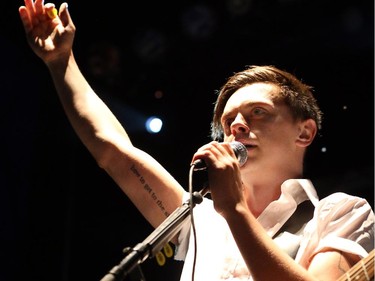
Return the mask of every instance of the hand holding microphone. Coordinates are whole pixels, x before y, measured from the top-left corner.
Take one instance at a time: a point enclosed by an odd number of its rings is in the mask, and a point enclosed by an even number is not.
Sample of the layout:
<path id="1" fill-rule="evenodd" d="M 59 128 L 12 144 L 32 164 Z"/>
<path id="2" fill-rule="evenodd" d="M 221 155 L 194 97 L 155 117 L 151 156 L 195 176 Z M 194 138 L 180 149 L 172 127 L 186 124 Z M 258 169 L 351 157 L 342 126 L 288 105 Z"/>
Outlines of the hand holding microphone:
<path id="1" fill-rule="evenodd" d="M 247 151 L 246 147 L 242 143 L 237 141 L 234 141 L 229 143 L 235 154 L 239 162 L 240 167 L 241 166 L 244 165 L 247 160 Z M 199 160 L 195 160 L 192 165 L 194 166 L 194 171 L 207 169 L 206 163 L 201 159 L 197 159 Z"/>
<path id="2" fill-rule="evenodd" d="M 190 176 L 194 178 L 190 180 L 190 187 L 189 189 L 191 192 L 196 191 L 200 191 L 199 193 L 203 196 L 210 192 L 208 187 L 208 183 L 207 166 L 203 159 L 196 159 L 191 165 Z M 245 146 L 241 143 L 237 141 L 234 141 L 229 143 L 234 153 L 237 158 L 240 167 L 246 163 L 247 159 L 247 150 Z"/>

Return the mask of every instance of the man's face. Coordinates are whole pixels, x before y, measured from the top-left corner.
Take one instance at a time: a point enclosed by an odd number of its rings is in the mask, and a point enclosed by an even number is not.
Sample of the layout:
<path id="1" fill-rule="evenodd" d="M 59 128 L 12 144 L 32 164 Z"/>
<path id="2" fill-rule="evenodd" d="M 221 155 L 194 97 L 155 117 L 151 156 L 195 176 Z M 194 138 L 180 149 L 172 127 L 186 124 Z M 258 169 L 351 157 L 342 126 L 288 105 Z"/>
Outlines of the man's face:
<path id="1" fill-rule="evenodd" d="M 244 143 L 248 149 L 248 160 L 246 165 L 258 170 L 263 169 L 287 169 L 288 165 L 295 165 L 300 159 L 300 154 L 296 153 L 297 148 L 296 141 L 299 135 L 301 128 L 301 123 L 293 119 L 289 109 L 279 97 L 279 89 L 276 85 L 264 83 L 255 83 L 237 90 L 228 100 L 224 109 L 221 121 L 224 131 L 224 141 L 231 141 L 235 140 Z"/>

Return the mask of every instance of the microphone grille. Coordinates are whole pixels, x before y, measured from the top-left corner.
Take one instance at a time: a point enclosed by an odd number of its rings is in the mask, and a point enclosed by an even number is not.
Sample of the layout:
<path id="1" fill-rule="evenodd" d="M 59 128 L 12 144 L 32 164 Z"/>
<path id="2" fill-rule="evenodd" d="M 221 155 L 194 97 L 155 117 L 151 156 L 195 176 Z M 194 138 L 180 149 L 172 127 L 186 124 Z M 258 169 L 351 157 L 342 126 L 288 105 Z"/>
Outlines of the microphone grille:
<path id="1" fill-rule="evenodd" d="M 230 144 L 234 152 L 237 157 L 240 166 L 243 166 L 247 160 L 247 150 L 245 146 L 245 145 L 240 142 L 236 141 L 232 141 L 234 142 L 230 142 Z"/>

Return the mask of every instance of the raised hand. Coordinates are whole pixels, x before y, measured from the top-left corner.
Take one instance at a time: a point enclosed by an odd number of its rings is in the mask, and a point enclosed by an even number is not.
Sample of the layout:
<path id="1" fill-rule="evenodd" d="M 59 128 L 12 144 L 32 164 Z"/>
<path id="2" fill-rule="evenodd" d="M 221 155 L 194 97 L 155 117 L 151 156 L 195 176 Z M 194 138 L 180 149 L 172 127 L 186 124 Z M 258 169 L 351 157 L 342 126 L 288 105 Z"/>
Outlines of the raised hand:
<path id="1" fill-rule="evenodd" d="M 42 0 L 25 0 L 25 6 L 20 6 L 19 11 L 20 17 L 22 21 L 28 42 L 33 51 L 46 63 L 52 62 L 53 61 L 66 59 L 70 53 L 72 48 L 75 32 L 75 28 L 67 8 L 67 3 L 61 4 L 58 14 L 53 3 L 44 4 Z"/>

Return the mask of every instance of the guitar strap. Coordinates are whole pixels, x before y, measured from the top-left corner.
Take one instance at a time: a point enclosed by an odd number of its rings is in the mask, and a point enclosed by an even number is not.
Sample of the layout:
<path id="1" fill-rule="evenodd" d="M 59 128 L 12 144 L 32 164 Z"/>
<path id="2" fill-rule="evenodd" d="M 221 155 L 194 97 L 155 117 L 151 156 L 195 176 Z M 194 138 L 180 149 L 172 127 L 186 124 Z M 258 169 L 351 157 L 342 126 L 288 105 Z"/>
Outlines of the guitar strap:
<path id="1" fill-rule="evenodd" d="M 307 200 L 302 202 L 298 205 L 296 210 L 280 229 L 273 237 L 273 238 L 276 243 L 281 248 L 290 256 L 294 259 L 295 258 L 301 242 L 303 231 L 307 223 L 312 219 L 314 211 L 314 206 L 310 200 Z"/>

